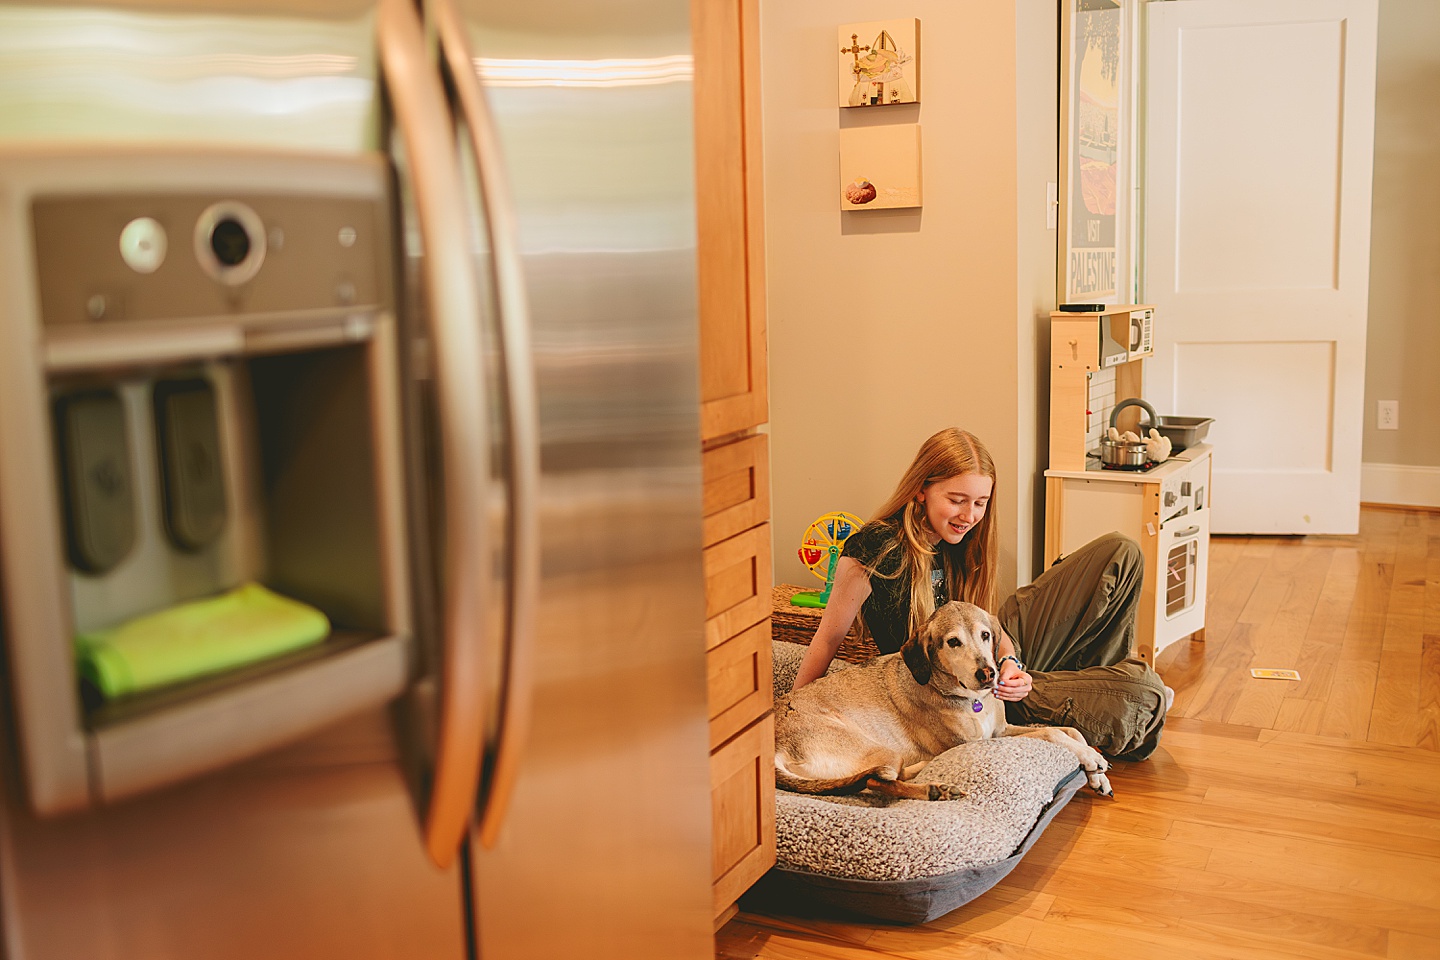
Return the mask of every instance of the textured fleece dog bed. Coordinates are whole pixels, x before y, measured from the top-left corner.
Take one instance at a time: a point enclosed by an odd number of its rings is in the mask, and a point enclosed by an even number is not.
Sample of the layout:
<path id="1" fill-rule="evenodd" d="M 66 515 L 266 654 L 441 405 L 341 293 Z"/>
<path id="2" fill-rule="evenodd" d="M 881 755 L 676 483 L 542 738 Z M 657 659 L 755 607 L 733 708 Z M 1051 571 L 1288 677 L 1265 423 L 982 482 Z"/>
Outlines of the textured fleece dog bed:
<path id="1" fill-rule="evenodd" d="M 1028 738 L 1004 738 L 961 745 L 934 759 L 916 778 L 918 782 L 941 781 L 960 785 L 968 795 L 957 801 L 886 800 L 869 796 L 817 797 L 777 790 L 777 864 L 746 896 L 746 907 L 789 913 L 821 912 L 903 923 L 925 922 L 958 908 L 991 888 L 1015 867 L 1063 805 L 1086 783 L 1073 755 L 1055 744 Z M 775 695 L 789 691 L 806 647 L 797 643 L 773 642 Z M 851 667 L 838 661 L 831 669 Z"/>

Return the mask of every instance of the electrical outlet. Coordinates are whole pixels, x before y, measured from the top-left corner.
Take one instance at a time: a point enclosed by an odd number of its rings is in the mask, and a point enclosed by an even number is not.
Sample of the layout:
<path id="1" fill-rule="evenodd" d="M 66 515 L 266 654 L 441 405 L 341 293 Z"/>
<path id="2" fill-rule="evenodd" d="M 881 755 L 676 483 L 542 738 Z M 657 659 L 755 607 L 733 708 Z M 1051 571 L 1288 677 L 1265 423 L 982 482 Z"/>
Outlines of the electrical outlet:
<path id="1" fill-rule="evenodd" d="M 1377 430 L 1398 430 L 1399 404 L 1398 400 L 1379 400 L 1377 411 Z"/>

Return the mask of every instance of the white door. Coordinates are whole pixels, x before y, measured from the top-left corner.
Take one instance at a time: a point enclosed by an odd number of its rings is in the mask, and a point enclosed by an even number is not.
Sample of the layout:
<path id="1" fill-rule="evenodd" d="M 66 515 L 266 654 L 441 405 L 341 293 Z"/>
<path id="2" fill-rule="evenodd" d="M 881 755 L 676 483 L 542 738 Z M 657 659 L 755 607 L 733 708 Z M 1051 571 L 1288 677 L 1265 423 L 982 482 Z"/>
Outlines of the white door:
<path id="1" fill-rule="evenodd" d="M 1145 300 L 1156 304 L 1155 354 L 1147 369 L 1148 397 L 1162 415 L 1210 416 L 1214 455 L 1212 533 L 1355 533 L 1358 529 L 1365 337 L 1367 315 L 1377 0 L 1174 0 L 1148 3 L 1145 87 Z"/>

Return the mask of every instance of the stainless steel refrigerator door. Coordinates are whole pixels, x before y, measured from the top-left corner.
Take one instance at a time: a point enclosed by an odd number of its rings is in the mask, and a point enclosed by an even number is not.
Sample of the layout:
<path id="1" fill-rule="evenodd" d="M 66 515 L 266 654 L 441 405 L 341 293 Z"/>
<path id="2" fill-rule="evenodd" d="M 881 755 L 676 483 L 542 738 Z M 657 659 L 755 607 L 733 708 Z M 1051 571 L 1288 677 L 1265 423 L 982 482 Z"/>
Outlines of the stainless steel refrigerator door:
<path id="1" fill-rule="evenodd" d="M 303 957 L 309 960 L 463 960 L 469 955 L 460 869 L 438 870 L 427 858 L 386 712 L 373 711 L 294 746 L 165 791 L 77 817 L 41 821 L 29 815 L 13 778 L 6 776 L 0 830 L 4 956 L 11 960 L 199 960 L 252 960 L 263 957 Z"/>
<path id="2" fill-rule="evenodd" d="M 52 0 L 2 0 L 0 14 L 0 142 L 137 143 L 173 142 L 351 153 L 375 149 L 379 115 L 374 0 L 168 0 L 162 4 L 104 0 L 83 4 Z"/>
<path id="3" fill-rule="evenodd" d="M 553 2 L 461 5 L 464 51 L 447 50 L 450 64 L 469 64 L 482 83 L 514 199 L 539 401 L 540 601 L 536 617 L 528 727 L 509 806 L 471 846 L 478 950 L 481 957 L 698 958 L 711 956 L 710 810 L 704 667 L 691 68 L 687 3 L 659 0 L 624 6 Z M 445 10 L 431 6 L 446 44 Z M 457 71 L 455 86 L 474 81 Z"/>
<path id="4" fill-rule="evenodd" d="M 403 530 L 394 322 L 387 308 L 389 251 L 386 168 L 380 158 L 324 158 L 165 149 L 70 148 L 54 150 L 0 149 L 0 426 L 0 582 L 7 625 L 8 698 L 29 805 L 39 815 L 57 815 L 128 797 L 252 756 L 395 697 L 410 681 L 413 633 Z M 333 628 L 326 643 L 281 659 L 81 705 L 74 636 L 259 580 L 325 610 Z M 74 569 L 62 556 L 64 500 L 55 475 L 49 399 L 98 384 L 117 391 L 127 409 L 135 492 L 128 505 L 140 530 L 133 551 L 102 573 Z M 218 438 L 211 471 L 224 480 L 220 532 L 207 546 L 175 545 L 164 529 L 161 453 L 150 395 L 159 384 L 193 374 L 214 388 Z M 214 199 L 244 197 L 288 237 L 242 293 L 210 281 L 190 249 L 180 246 L 160 269 L 145 275 L 126 267 L 115 239 L 144 212 L 183 235 Z M 332 276 L 371 274 L 350 284 L 361 302 L 340 304 Z M 100 320 L 90 319 L 86 299 L 109 305 Z M 357 235 L 348 248 L 336 240 L 343 223 Z M 298 358 L 281 370 L 269 356 Z"/>
<path id="5" fill-rule="evenodd" d="M 302 956 L 463 957 L 468 949 L 461 869 L 430 863 L 386 708 L 414 676 L 401 485 L 394 320 L 389 311 L 388 169 L 383 157 L 298 157 L 256 152 L 73 148 L 49 151 L 0 149 L 0 369 L 0 563 L 6 678 L 0 865 L 7 956 L 32 960 L 90 955 L 139 960 L 256 957 L 282 942 Z M 47 429 L 47 391 L 92 383 L 115 384 L 144 411 L 151 379 L 191 369 L 210 376 L 224 409 L 228 543 L 211 556 L 165 547 L 153 437 L 143 412 L 130 419 L 136 475 L 138 546 L 105 574 L 66 571 Z M 270 584 L 325 608 L 336 628 L 331 639 L 297 656 L 81 709 L 77 692 L 71 633 L 125 604 L 164 605 L 206 586 L 186 573 L 192 561 Z M 127 275 L 116 240 L 129 216 L 146 211 L 175 228 L 191 224 L 216 196 L 243 198 L 285 240 L 243 293 L 209 286 L 184 245 L 154 275 Z M 85 293 L 107 269 L 128 314 L 100 321 L 85 319 Z M 320 249 L 369 252 L 347 268 Z M 304 743 L 244 764 L 236 761 L 299 739 Z"/>
<path id="6" fill-rule="evenodd" d="M 0 595 L 0 635 L 10 660 L 7 680 L 29 679 L 7 691 L 0 757 L 0 889 L 5 955 L 13 960 L 249 958 L 276 954 L 354 959 L 470 956 L 462 869 L 439 869 L 428 859 L 402 752 L 385 707 L 414 676 L 404 555 L 397 423 L 389 422 L 398 393 L 393 310 L 365 299 L 366 276 L 353 278 L 365 310 L 315 309 L 297 327 L 284 304 L 255 324 L 226 322 L 227 304 L 178 314 L 197 322 L 101 325 L 109 336 L 41 336 L 27 323 L 39 310 L 29 240 L 31 185 L 61 195 L 80 182 L 88 192 L 204 193 L 223 168 L 222 191 L 262 185 L 281 194 L 355 192 L 385 205 L 389 184 L 385 157 L 374 154 L 381 110 L 372 2 L 184 3 L 155 7 L 0 4 L 0 154 L 28 165 L 21 184 L 0 184 L 0 328 L 4 344 L 0 467 L 9 529 L 47 534 L 4 551 L 0 572 L 35 588 Z M 383 540 L 391 574 L 339 585 L 358 599 L 358 615 L 388 620 L 331 655 L 196 696 L 82 724 L 68 636 L 86 601 L 68 611 L 65 597 L 98 584 L 66 585 L 44 411 L 47 381 L 145 377 L 144 369 L 191 365 L 243 368 L 253 357 L 335 347 L 344 384 L 366 378 L 378 417 L 365 443 L 390 450 L 373 477 L 332 492 L 345 503 L 379 494 L 389 505 L 321 549 L 335 564 L 274 552 L 270 572 L 298 562 L 324 591 L 375 557 L 344 558 L 354 538 Z M 303 496 L 286 498 L 295 510 L 268 508 L 271 545 L 335 513 L 323 501 L 307 512 Z M 315 387 L 341 420 L 364 417 L 368 399 L 321 377 Z M 175 584 L 137 573 L 110 597 L 143 606 Z M 188 233 L 172 226 L 167 268 L 193 262 Z M 71 267 L 118 256 L 114 235 L 105 233 L 95 256 L 73 250 Z M 304 444 L 310 462 L 336 455 L 333 444 Z M 239 758 L 303 735 L 302 741 L 244 762 Z M 211 291 L 205 277 L 179 285 L 186 294 Z M 294 252 L 308 219 L 285 237 Z M 17 617 L 31 645 L 18 653 Z M 243 568 L 249 534 L 234 548 Z"/>

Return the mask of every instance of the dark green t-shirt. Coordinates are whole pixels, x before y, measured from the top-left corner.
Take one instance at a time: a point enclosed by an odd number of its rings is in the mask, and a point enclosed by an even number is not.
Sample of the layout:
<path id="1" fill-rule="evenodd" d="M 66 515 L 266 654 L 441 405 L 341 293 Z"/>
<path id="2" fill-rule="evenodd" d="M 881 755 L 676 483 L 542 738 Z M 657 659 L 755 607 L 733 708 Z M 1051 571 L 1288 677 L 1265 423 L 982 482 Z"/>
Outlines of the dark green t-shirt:
<path id="1" fill-rule="evenodd" d="M 903 548 L 898 548 L 889 553 L 877 567 L 875 563 L 888 544 L 895 542 L 900 535 L 899 526 L 900 514 L 869 522 L 845 541 L 841 556 L 849 557 L 876 571 L 869 578 L 871 593 L 862 606 L 861 616 L 877 647 L 883 653 L 896 653 L 907 638 L 910 608 L 910 585 L 908 572 L 901 570 Z M 937 551 L 931 573 L 938 606 L 946 600 L 941 557 Z"/>

